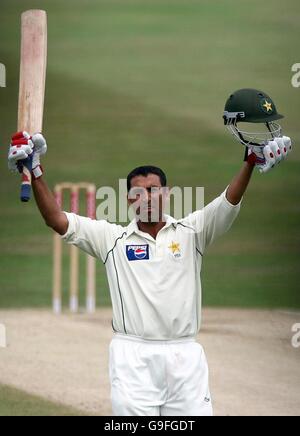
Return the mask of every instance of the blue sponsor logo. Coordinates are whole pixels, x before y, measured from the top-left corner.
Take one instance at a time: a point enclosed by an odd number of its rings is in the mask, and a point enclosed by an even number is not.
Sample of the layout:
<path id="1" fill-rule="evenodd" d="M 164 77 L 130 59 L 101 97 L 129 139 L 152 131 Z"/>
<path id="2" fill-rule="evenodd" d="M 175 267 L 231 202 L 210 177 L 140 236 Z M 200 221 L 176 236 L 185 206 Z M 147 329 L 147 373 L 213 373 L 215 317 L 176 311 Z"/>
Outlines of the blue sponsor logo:
<path id="1" fill-rule="evenodd" d="M 126 248 L 126 254 L 129 261 L 144 260 L 149 260 L 149 245 L 127 245 Z"/>

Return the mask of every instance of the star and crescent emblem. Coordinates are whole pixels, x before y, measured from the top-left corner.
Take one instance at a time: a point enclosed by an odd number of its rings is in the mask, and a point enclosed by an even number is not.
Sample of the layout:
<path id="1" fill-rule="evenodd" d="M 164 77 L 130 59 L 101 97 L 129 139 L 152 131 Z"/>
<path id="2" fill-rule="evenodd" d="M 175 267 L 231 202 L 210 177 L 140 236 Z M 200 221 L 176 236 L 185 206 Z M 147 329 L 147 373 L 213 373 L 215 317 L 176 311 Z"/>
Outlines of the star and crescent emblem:
<path id="1" fill-rule="evenodd" d="M 272 104 L 273 103 L 266 101 L 268 100 L 265 100 L 265 104 L 263 104 L 263 106 L 266 110 L 267 112 L 271 111 L 271 112 L 273 111 Z"/>
<path id="2" fill-rule="evenodd" d="M 172 252 L 174 256 L 176 253 L 180 253 L 181 249 L 180 251 L 180 244 L 175 242 L 171 242 L 173 243 L 169 246 L 169 248 Z"/>

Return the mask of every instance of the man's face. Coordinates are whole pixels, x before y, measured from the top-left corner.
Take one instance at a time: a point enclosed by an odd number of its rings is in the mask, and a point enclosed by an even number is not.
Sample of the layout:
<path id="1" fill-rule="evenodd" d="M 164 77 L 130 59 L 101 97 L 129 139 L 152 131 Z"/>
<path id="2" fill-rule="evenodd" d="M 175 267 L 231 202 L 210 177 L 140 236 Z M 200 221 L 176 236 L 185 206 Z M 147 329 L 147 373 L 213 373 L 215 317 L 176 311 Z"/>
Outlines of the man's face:
<path id="1" fill-rule="evenodd" d="M 154 174 L 149 174 L 147 177 L 139 176 L 134 177 L 131 181 L 131 190 L 128 196 L 128 204 L 133 207 L 138 221 L 153 224 L 159 222 L 163 219 L 165 203 L 168 197 L 168 188 L 162 187 L 160 177 Z"/>

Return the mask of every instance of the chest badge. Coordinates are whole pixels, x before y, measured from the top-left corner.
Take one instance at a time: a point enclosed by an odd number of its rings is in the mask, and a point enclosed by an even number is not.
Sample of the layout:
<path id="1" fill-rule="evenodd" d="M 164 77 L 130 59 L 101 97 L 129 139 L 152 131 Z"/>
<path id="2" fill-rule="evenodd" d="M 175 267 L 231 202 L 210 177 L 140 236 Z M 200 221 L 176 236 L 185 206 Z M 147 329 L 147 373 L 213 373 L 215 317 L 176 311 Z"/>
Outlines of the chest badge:
<path id="1" fill-rule="evenodd" d="M 173 243 L 168 247 L 171 251 L 174 257 L 177 258 L 181 258 L 182 256 L 181 251 L 180 244 L 175 242 L 171 242 Z"/>
<path id="2" fill-rule="evenodd" d="M 148 260 L 149 260 L 149 245 L 127 245 L 126 248 L 126 252 L 127 258 L 129 261 Z"/>

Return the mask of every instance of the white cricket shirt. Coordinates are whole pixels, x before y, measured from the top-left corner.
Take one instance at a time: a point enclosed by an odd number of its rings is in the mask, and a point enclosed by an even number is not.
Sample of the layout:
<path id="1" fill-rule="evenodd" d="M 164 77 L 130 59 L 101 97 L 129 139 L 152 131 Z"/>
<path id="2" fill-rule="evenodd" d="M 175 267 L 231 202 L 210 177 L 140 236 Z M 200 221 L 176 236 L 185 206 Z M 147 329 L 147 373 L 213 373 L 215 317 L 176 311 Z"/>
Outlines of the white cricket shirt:
<path id="1" fill-rule="evenodd" d="M 98 221 L 68 213 L 69 227 L 67 233 L 62 237 L 67 243 L 75 245 L 89 254 L 102 260 L 106 267 L 113 309 L 113 328 L 116 332 L 152 340 L 168 340 L 196 336 L 200 328 L 201 318 L 201 284 L 200 275 L 203 255 L 206 247 L 230 228 L 240 209 L 240 204 L 233 206 L 226 198 L 226 191 L 201 210 L 191 214 L 184 219 L 178 221 L 168 215 L 166 225 L 158 234 L 156 240 L 149 235 L 139 230 L 135 220 L 126 227 L 102 221 Z"/>

